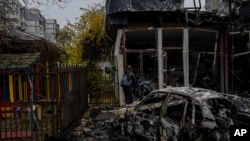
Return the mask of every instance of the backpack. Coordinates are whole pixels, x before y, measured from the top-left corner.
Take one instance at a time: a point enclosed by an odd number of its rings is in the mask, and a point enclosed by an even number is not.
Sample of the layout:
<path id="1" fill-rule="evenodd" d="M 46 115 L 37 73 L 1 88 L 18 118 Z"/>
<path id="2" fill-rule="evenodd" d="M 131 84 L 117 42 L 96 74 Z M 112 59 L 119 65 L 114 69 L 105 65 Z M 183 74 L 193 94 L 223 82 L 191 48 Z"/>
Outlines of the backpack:
<path id="1" fill-rule="evenodd" d="M 122 80 L 121 79 L 121 84 L 122 88 L 124 86 L 131 86 L 132 84 L 132 79 L 130 79 L 130 77 L 128 75 L 124 74 Z"/>
<path id="2" fill-rule="evenodd" d="M 149 93 L 153 91 L 153 87 L 148 83 L 143 83 L 143 88 L 144 96 L 148 95 Z"/>

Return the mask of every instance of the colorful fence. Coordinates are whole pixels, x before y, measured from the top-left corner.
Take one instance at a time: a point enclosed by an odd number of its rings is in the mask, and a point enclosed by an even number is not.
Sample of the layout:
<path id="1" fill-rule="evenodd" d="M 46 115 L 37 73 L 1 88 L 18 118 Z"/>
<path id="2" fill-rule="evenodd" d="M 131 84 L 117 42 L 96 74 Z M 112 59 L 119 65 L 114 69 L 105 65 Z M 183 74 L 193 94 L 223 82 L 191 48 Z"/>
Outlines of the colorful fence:
<path id="1" fill-rule="evenodd" d="M 16 140 L 19 138 L 38 141 L 43 139 L 44 135 L 47 134 L 51 135 L 68 134 L 74 126 L 74 123 L 78 123 L 78 122 L 82 115 L 81 115 L 88 105 L 87 82 L 87 71 L 85 67 L 77 65 L 55 64 L 50 64 L 46 63 L 45 65 L 39 64 L 24 68 L 15 68 L 0 70 L 0 120 L 1 124 L 0 131 L 0 140 Z"/>

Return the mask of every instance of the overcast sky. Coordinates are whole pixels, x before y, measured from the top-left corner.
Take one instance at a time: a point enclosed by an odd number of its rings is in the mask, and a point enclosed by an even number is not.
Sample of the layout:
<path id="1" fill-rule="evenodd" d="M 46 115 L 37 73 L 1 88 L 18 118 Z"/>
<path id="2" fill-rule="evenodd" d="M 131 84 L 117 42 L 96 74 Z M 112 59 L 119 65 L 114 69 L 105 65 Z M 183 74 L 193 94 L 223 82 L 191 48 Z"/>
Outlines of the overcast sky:
<path id="1" fill-rule="evenodd" d="M 45 3 L 45 1 L 47 0 L 35 0 L 41 2 L 38 4 L 32 5 L 28 5 L 28 8 L 38 8 L 46 19 L 56 19 L 58 24 L 60 25 L 60 28 L 67 24 L 68 20 L 71 23 L 73 23 L 77 21 L 76 18 L 79 18 L 82 13 L 83 12 L 79 9 L 82 7 L 82 8 L 86 8 L 97 3 L 105 4 L 105 0 L 65 0 L 67 1 L 71 1 L 71 2 L 64 5 L 61 5 L 59 6 L 50 2 L 49 4 Z M 188 7 L 193 5 L 191 0 L 185 0 L 185 7 L 188 6 Z M 201 0 L 203 5 L 205 0 Z M 197 0 L 196 0 L 197 2 L 199 1 Z M 51 1 L 53 0 L 48 0 Z M 42 3 L 43 1 L 44 3 Z"/>

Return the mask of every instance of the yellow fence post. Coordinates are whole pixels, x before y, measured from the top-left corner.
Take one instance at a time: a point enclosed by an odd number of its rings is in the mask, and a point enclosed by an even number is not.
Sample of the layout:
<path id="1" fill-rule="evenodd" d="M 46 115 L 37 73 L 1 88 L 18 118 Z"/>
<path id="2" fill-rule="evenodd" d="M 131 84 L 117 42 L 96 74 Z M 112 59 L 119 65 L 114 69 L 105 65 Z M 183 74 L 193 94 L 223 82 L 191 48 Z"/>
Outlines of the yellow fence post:
<path id="1" fill-rule="evenodd" d="M 19 100 L 22 101 L 23 99 L 23 93 L 22 84 L 22 80 L 21 75 L 18 75 L 18 88 Z"/>
<path id="2" fill-rule="evenodd" d="M 11 75 L 9 75 L 9 90 L 10 98 L 10 102 L 14 102 L 14 94 L 13 87 L 14 89 L 13 84 L 13 76 Z"/>

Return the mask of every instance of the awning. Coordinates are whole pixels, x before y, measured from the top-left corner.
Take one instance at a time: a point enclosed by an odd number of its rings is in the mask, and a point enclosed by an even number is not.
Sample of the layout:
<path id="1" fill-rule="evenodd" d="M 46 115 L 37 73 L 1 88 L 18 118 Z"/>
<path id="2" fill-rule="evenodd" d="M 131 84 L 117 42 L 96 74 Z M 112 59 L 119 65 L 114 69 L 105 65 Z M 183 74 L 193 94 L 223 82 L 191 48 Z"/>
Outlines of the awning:
<path id="1" fill-rule="evenodd" d="M 106 14 L 109 14 L 123 12 L 130 12 L 149 11 L 176 11 L 184 8 L 184 0 L 174 0 L 168 1 L 170 0 L 165 1 L 153 0 L 107 0 L 106 3 L 105 8 L 106 6 Z"/>

